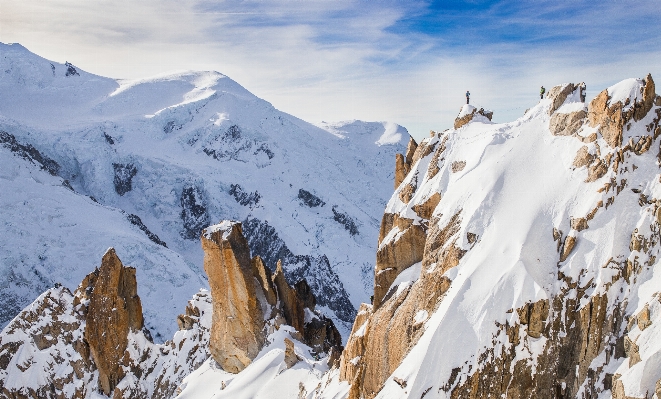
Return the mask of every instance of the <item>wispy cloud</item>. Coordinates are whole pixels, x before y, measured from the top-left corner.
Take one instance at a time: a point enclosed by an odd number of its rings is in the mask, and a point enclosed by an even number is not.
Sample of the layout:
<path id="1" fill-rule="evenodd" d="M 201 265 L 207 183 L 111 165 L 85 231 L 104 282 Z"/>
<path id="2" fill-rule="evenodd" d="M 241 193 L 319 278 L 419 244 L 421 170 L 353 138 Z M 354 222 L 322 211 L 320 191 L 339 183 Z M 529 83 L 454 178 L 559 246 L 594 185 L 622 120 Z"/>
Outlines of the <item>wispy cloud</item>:
<path id="1" fill-rule="evenodd" d="M 661 30 L 657 28 L 661 15 L 659 0 L 589 2 L 585 1 L 462 1 L 455 2 L 338 0 L 233 1 L 171 0 L 115 1 L 33 0 L 0 0 L 0 42 L 19 42 L 40 55 L 60 61 L 68 60 L 91 72 L 114 77 L 143 77 L 168 71 L 186 69 L 214 69 L 226 74 L 277 107 L 309 121 L 348 119 L 392 120 L 409 128 L 418 138 L 430 130 L 449 127 L 463 101 L 463 92 L 470 88 L 475 102 L 494 109 L 496 120 L 510 120 L 535 103 L 538 88 L 568 81 L 586 81 L 590 93 L 624 78 L 652 73 L 661 77 Z"/>

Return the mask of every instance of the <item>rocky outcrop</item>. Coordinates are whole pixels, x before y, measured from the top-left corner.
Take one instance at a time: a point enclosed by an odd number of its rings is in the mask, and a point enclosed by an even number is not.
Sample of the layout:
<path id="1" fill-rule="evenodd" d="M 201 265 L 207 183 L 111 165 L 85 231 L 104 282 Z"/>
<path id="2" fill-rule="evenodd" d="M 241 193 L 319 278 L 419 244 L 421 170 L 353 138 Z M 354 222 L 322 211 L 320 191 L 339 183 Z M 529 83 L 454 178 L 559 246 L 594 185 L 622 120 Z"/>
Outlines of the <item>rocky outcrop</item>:
<path id="1" fill-rule="evenodd" d="M 416 263 L 422 261 L 426 237 L 426 233 L 421 225 L 413 223 L 413 220 L 402 218 L 397 215 L 392 215 L 392 224 L 389 229 L 390 215 L 384 215 L 381 230 L 390 232 L 379 243 L 379 247 L 377 251 L 374 284 L 374 307 L 378 308 L 392 283 L 401 272 Z"/>
<path id="2" fill-rule="evenodd" d="M 548 113 L 549 115 L 553 115 L 565 102 L 568 97 L 573 94 L 578 94 L 580 103 L 585 101 L 585 92 L 586 88 L 585 83 L 580 83 L 576 84 L 570 83 L 558 85 L 550 89 L 547 95 L 547 98 L 551 103 Z"/>
<path id="3" fill-rule="evenodd" d="M 141 302 L 137 292 L 137 285 L 135 275 L 135 268 L 124 267 L 112 248 L 107 251 L 102 260 L 101 267 L 86 277 L 79 288 L 79 297 L 88 301 L 86 317 L 85 339 L 90 349 L 90 353 L 99 373 L 99 389 L 106 395 L 110 395 L 118 383 L 125 375 L 123 357 L 128 344 L 128 335 L 130 331 L 140 331 L 143 327 L 143 319 Z"/>
<path id="4" fill-rule="evenodd" d="M 583 126 L 587 113 L 583 105 L 580 110 L 573 107 L 570 112 L 560 112 L 563 105 L 571 99 L 572 105 L 580 105 L 584 104 L 585 98 L 585 83 L 580 83 L 576 84 L 570 83 L 552 87 L 546 98 L 551 102 L 549 109 L 550 120 L 549 129 L 554 136 L 566 136 L 575 135 L 579 129 Z"/>
<path id="5" fill-rule="evenodd" d="M 339 350 L 342 345 L 341 336 L 331 320 L 315 312 L 316 301 L 306 280 L 299 281 L 293 289 L 286 280 L 281 262 L 277 263 L 276 271 L 272 276 L 260 257 L 250 258 L 250 251 L 239 222 L 224 221 L 204 230 L 202 237 L 202 246 L 205 252 L 204 266 L 209 278 L 213 301 L 213 311 L 210 341 L 210 352 L 216 362 L 227 372 L 238 373 L 250 364 L 264 344 L 268 328 L 278 328 L 282 324 L 290 325 L 296 330 L 295 337 L 309 345 L 317 353 L 328 352 L 332 349 Z M 184 315 L 181 325 L 186 326 Z"/>
<path id="6" fill-rule="evenodd" d="M 210 345 L 210 351 L 214 359 L 225 371 L 237 373 L 244 369 L 259 352 L 264 342 L 264 316 L 261 303 L 258 302 L 257 289 L 262 290 L 261 286 L 257 286 L 253 271 L 248 244 L 243 236 L 240 223 L 226 221 L 205 229 L 202 238 L 202 247 L 204 251 L 204 269 L 208 276 L 213 300 L 213 312 Z"/>
<path id="7" fill-rule="evenodd" d="M 642 101 L 634 100 L 633 104 L 628 97 L 624 102 L 618 100 L 613 103 L 607 88 L 591 101 L 588 110 L 588 119 L 591 127 L 599 126 L 599 131 L 610 147 L 614 148 L 622 145 L 623 135 L 623 130 L 631 120 L 637 121 L 642 119 L 649 112 L 653 105 L 656 97 L 654 81 L 649 73 L 644 82 L 642 89 Z"/>
<path id="8" fill-rule="evenodd" d="M 451 280 L 445 275 L 446 271 L 456 266 L 465 252 L 456 246 L 457 235 L 460 219 L 458 213 L 444 226 L 439 225 L 437 220 L 432 221 L 423 256 L 429 261 L 435 259 L 435 263 L 427 264 L 423 261 L 419 279 L 411 285 L 405 286 L 392 293 L 377 307 L 375 294 L 375 306 L 362 305 L 341 359 L 340 370 L 340 380 L 352 382 L 349 398 L 354 391 L 354 398 L 374 398 L 386 380 L 399 365 L 404 357 L 417 342 L 424 331 L 423 324 L 436 309 L 440 300 L 450 286 Z"/>
<path id="9" fill-rule="evenodd" d="M 477 115 L 481 116 L 485 118 L 489 121 L 491 121 L 493 116 L 493 111 L 487 110 L 483 108 L 478 109 L 470 105 L 465 105 L 462 109 L 460 113 L 457 117 L 454 122 L 454 129 L 458 129 L 472 121 Z"/>
<path id="10" fill-rule="evenodd" d="M 417 142 L 411 137 L 407 146 L 406 155 L 396 154 L 395 173 L 395 189 L 397 188 L 408 174 L 412 165 L 413 161 L 413 156 L 418 146 Z"/>

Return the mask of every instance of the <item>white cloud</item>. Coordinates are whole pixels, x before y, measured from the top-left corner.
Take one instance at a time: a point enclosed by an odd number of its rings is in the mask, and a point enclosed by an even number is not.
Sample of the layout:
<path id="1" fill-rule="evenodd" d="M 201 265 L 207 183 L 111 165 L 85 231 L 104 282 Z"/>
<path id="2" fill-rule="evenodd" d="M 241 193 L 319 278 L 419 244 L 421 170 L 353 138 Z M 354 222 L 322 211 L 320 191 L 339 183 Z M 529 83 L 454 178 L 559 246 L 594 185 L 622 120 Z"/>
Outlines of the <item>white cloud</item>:
<path id="1" fill-rule="evenodd" d="M 551 86 L 568 81 L 586 81 L 589 96 L 618 80 L 651 72 L 661 77 L 659 34 L 652 26 L 658 11 L 645 10 L 644 3 L 615 2 L 580 8 L 568 14 L 566 4 L 543 2 L 520 3 L 516 12 L 509 12 L 507 3 L 500 3 L 471 18 L 472 27 L 463 25 L 460 14 L 439 15 L 433 23 L 447 29 L 437 34 L 410 30 L 400 23 L 425 14 L 424 2 L 372 1 L 239 1 L 146 0 L 142 1 L 74 0 L 0 0 L 0 42 L 18 42 L 41 56 L 61 62 L 67 60 L 88 71 L 117 78 L 137 78 L 183 69 L 211 69 L 220 71 L 284 111 L 312 122 L 346 119 L 387 120 L 403 124 L 418 138 L 426 136 L 429 130 L 449 128 L 463 101 L 467 88 L 473 95 L 471 101 L 494 110 L 496 121 L 510 121 L 536 102 L 539 85 Z M 649 13 L 650 27 L 639 23 Z M 522 38 L 507 40 L 508 35 Z"/>

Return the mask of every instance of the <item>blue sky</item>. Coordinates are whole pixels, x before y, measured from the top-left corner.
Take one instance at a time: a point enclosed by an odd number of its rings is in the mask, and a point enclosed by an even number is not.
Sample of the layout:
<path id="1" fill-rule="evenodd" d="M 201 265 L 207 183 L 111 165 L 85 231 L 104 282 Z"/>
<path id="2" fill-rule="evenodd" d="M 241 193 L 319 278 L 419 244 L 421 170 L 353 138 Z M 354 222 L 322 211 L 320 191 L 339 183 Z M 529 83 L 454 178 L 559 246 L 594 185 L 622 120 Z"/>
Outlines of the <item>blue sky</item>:
<path id="1" fill-rule="evenodd" d="M 610 85 L 628 77 L 644 77 L 649 71 L 661 82 L 661 0 L 563 1 L 402 1 L 292 0 L 288 1 L 116 0 L 0 0 L 0 42 L 18 42 L 40 55 L 59 62 L 67 60 L 88 71 L 115 78 L 139 78 L 167 72 L 191 69 L 211 69 L 220 71 L 284 111 L 311 122 L 357 119 L 394 121 L 407 127 L 417 139 L 426 136 L 431 129 L 442 130 L 450 127 L 464 100 L 463 93 L 470 89 L 473 103 L 493 110 L 495 121 L 512 121 L 536 102 L 540 84 L 549 87 L 565 82 L 587 82 L 589 98 Z"/>

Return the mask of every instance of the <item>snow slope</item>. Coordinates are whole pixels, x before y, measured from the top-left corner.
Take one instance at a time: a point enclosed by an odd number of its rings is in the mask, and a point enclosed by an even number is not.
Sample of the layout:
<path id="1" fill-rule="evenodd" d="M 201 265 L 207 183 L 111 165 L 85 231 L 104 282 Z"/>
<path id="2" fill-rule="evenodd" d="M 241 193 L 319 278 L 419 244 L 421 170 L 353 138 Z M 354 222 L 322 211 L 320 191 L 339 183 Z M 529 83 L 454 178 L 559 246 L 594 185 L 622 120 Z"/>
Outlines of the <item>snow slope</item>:
<path id="1" fill-rule="evenodd" d="M 254 253 L 262 256 L 273 269 L 278 258 L 283 258 L 288 279 L 307 278 L 318 299 L 318 306 L 334 319 L 342 334 L 346 336 L 359 302 L 366 301 L 371 290 L 374 253 L 381 212 L 392 190 L 394 154 L 404 148 L 409 136 L 403 127 L 390 123 L 353 121 L 317 127 L 282 112 L 218 72 L 189 72 L 125 82 L 93 75 L 71 66 L 45 60 L 17 44 L 0 44 L 0 132 L 5 132 L 0 148 L 3 189 L 0 198 L 4 210 L 0 218 L 0 234 L 7 243 L 0 248 L 1 267 L 6 271 L 0 279 L 1 307 L 9 310 L 0 316 L 3 324 L 55 281 L 71 289 L 92 269 L 107 247 L 113 246 L 126 263 L 137 268 L 146 321 L 156 338 L 172 336 L 181 302 L 205 285 L 199 236 L 201 229 L 222 219 L 244 220 L 244 230 Z"/>

